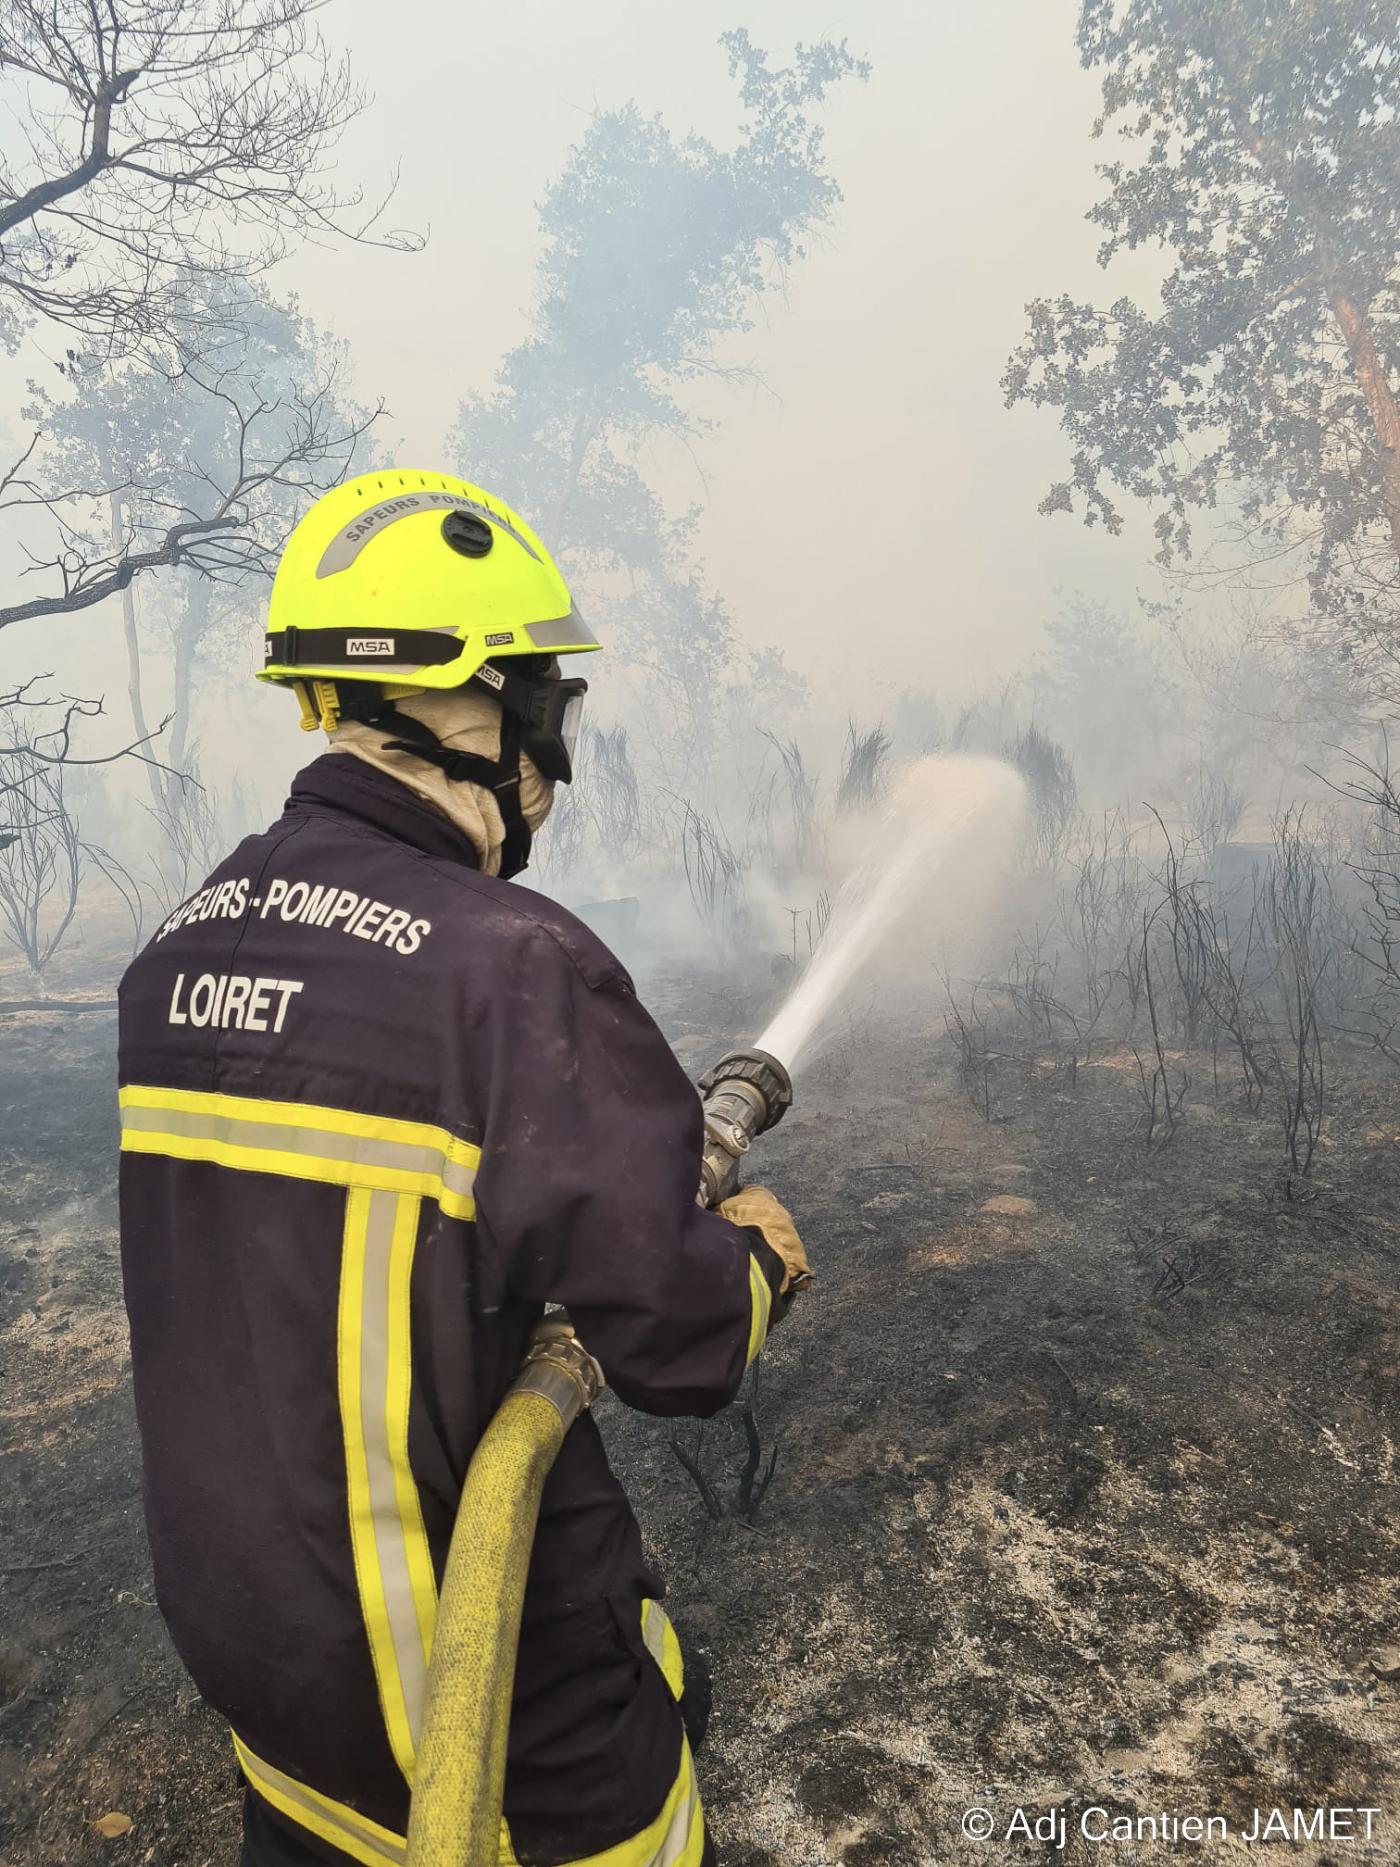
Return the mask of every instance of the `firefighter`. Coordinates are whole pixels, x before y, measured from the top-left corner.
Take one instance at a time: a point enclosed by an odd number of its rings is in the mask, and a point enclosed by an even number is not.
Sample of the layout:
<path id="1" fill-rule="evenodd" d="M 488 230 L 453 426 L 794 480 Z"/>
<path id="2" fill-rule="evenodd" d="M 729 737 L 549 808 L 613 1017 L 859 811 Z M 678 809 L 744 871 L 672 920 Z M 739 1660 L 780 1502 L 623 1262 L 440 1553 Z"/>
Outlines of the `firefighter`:
<path id="1" fill-rule="evenodd" d="M 244 1781 L 244 1867 L 401 1863 L 438 1589 L 467 1464 L 546 1303 L 562 1303 L 623 1402 L 655 1414 L 707 1415 L 728 1403 L 807 1264 L 790 1219 L 770 1193 L 748 1187 L 734 1220 L 696 1205 L 700 1102 L 616 958 L 567 911 L 508 880 L 522 870 L 557 783 L 569 783 L 584 682 L 561 674 L 563 658 L 598 647 L 537 535 L 505 504 L 458 478 L 398 470 L 368 473 L 320 498 L 292 533 L 272 587 L 263 679 L 293 687 L 306 725 L 329 732 L 331 748 L 296 777 L 282 817 L 235 850 L 157 931 L 121 983 L 122 1250 L 148 1522 L 159 1602 L 178 1651 L 205 1699 L 228 1720 Z M 700 1720 L 637 1526 L 588 1414 L 569 1433 L 548 1481 L 528 1581 L 513 1704 L 500 1859 L 530 1866 L 699 1867 L 712 1861 L 690 1759 Z"/>

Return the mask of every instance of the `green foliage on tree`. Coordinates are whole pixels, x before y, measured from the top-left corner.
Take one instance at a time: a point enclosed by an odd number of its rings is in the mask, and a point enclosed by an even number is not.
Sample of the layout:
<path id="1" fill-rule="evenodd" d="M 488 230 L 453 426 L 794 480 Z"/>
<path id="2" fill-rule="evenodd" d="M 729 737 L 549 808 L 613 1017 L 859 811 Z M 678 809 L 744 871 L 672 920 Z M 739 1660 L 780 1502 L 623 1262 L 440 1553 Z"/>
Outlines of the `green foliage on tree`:
<path id="1" fill-rule="evenodd" d="M 1042 512 L 1073 511 L 1118 531 L 1121 494 L 1150 502 L 1162 563 L 1179 565 L 1197 549 L 1202 518 L 1230 527 L 1251 561 L 1305 549 L 1315 603 L 1361 630 L 1393 618 L 1400 582 L 1400 16 L 1390 0 L 1083 0 L 1077 37 L 1083 65 L 1103 71 L 1103 108 L 1094 133 L 1118 138 L 1122 152 L 1098 168 L 1107 189 L 1088 216 L 1103 232 L 1101 264 L 1130 249 L 1159 245 L 1168 261 L 1157 308 L 1120 298 L 1105 309 L 1064 295 L 1030 304 L 1028 333 L 1003 378 L 1008 402 L 1054 407 L 1072 446 L 1071 473 L 1048 490 Z"/>
<path id="2" fill-rule="evenodd" d="M 466 400 L 447 444 L 454 463 L 467 476 L 499 489 L 528 513 L 573 578 L 606 585 L 610 625 L 623 620 L 629 658 L 667 682 L 678 707 L 703 710 L 733 646 L 722 601 L 704 589 L 691 549 L 697 513 L 670 516 L 642 471 L 647 444 L 665 436 L 691 443 L 707 426 L 686 404 L 685 390 L 700 378 L 751 379 L 726 342 L 752 329 L 759 301 L 781 280 L 842 197 L 825 164 L 819 109 L 834 85 L 868 71 L 841 43 L 798 47 L 790 66 L 775 68 L 742 30 L 721 39 L 738 85 L 743 118 L 738 144 L 726 150 L 695 134 L 680 137 L 632 103 L 598 114 L 541 203 L 542 253 L 531 335 L 505 358 L 491 393 Z"/>

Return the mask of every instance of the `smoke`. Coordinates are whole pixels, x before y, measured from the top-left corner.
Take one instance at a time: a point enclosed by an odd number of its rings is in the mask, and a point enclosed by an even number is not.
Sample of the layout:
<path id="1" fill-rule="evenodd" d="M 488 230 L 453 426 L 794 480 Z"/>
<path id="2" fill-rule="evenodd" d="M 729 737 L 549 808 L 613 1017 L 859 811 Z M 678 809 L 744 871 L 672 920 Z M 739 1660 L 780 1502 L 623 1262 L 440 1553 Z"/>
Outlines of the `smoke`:
<path id="1" fill-rule="evenodd" d="M 1151 526 L 1129 509 L 1126 536 L 1046 522 L 1036 504 L 1064 455 L 1058 428 L 1019 417 L 1011 450 L 999 376 L 1037 279 L 1094 290 L 1097 240 L 1081 216 L 1093 182 L 1093 91 L 1054 10 L 1027 20 L 1013 42 L 974 10 L 856 10 L 848 50 L 874 71 L 810 85 L 784 63 L 830 24 L 787 0 L 748 21 L 771 64 L 749 70 L 794 138 L 782 163 L 759 141 L 713 20 L 606 1 L 613 58 L 586 114 L 574 92 L 598 31 L 552 3 L 526 83 L 506 45 L 449 22 L 441 71 L 470 72 L 467 159 L 493 183 L 466 196 L 419 137 L 425 74 L 400 56 L 398 23 L 365 0 L 341 0 L 338 34 L 376 78 L 376 103 L 347 130 L 346 176 L 375 174 L 384 144 L 403 148 L 406 220 L 435 230 L 421 255 L 370 243 L 297 244 L 268 276 L 267 324 L 289 385 L 334 362 L 352 402 L 392 409 L 370 432 L 377 459 L 437 461 L 510 497 L 559 552 L 609 653 L 587 663 L 597 721 L 526 879 L 590 920 L 629 965 L 675 975 L 748 958 L 786 982 L 817 966 L 843 879 L 861 865 L 901 756 L 962 753 L 1012 761 L 1028 783 L 1036 916 L 1053 911 L 1105 812 L 1151 837 L 1156 807 L 1184 847 L 1261 840 L 1277 810 L 1326 796 L 1309 769 L 1338 773 L 1337 745 L 1385 764 L 1353 685 L 1327 658 L 1278 638 L 1289 613 L 1178 584 L 1165 608 L 1141 585 Z M 265 577 L 153 570 L 104 603 L 0 630 L 0 696 L 43 673 L 45 695 L 105 696 L 106 713 L 83 722 L 73 753 L 98 758 L 153 730 L 148 763 L 73 766 L 64 809 L 92 847 L 71 937 L 125 914 L 110 875 L 126 871 L 148 922 L 216 850 L 274 814 L 294 768 L 321 748 L 298 734 L 289 697 L 252 689 L 267 595 Z M 43 376 L 78 438 L 141 448 L 104 479 L 36 453 L 51 492 L 132 478 L 122 511 L 135 524 L 137 486 L 155 490 L 140 538 L 160 533 L 220 470 L 222 427 L 191 439 L 158 381 L 135 413 L 109 399 L 135 366 L 55 380 L 58 334 L 40 322 L 0 368 L 12 391 L 0 434 L 15 461 L 31 441 L 24 385 Z M 64 543 L 102 559 L 113 523 L 110 499 L 38 505 L 12 488 L 0 511 L 0 584 L 12 600 L 56 587 Z M 880 944 L 876 974 L 911 985 L 985 939 L 962 852 L 956 888 L 934 887 L 901 938 Z M 929 238 L 911 243 L 900 203 L 918 176 L 952 166 L 984 116 L 983 59 L 1040 158 L 1029 174 L 1017 138 L 1000 143 L 930 205 Z M 976 252 L 978 293 L 948 292 L 940 254 Z M 225 358 L 230 384 L 250 407 L 271 366 Z M 1157 279 L 1156 262 L 1123 256 L 1129 294 Z M 461 252 L 489 252 L 462 296 Z M 414 302 L 414 342 L 402 341 L 404 293 Z M 294 291 L 310 325 L 282 306 Z"/>

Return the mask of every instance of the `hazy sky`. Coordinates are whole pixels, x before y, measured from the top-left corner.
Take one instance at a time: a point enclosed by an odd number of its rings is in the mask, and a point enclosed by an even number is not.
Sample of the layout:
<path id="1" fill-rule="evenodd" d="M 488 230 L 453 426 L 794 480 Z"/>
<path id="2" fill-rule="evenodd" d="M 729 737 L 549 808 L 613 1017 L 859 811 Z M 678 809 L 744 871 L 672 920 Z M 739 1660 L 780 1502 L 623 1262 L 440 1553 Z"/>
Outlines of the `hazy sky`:
<path id="1" fill-rule="evenodd" d="M 1034 507 L 1066 453 L 1053 417 L 1003 410 L 997 380 L 1038 291 L 1103 292 L 1085 211 L 1093 197 L 1095 80 L 1078 67 L 1073 0 L 802 5 L 801 0 L 704 0 L 683 9 L 634 0 L 523 0 L 507 12 L 433 8 L 431 57 L 401 11 L 365 0 L 336 0 L 324 17 L 376 91 L 375 105 L 344 141 L 341 167 L 371 183 L 393 162 L 402 166 L 396 217 L 430 223 L 428 250 L 410 258 L 363 251 L 305 253 L 287 271 L 309 308 L 351 340 L 362 390 L 390 403 L 386 432 L 413 461 L 435 462 L 462 392 L 488 383 L 501 355 L 523 336 L 539 246 L 535 206 L 594 111 L 634 98 L 680 133 L 692 127 L 721 144 L 734 139 L 738 110 L 717 35 L 739 23 L 778 61 L 800 40 L 843 36 L 875 66 L 870 83 L 841 85 L 829 110 L 828 161 L 846 196 L 835 225 L 742 346 L 768 385 L 764 391 L 701 385 L 695 404 L 722 424 L 690 458 L 679 450 L 655 460 L 656 479 L 678 506 L 705 499 L 702 550 L 745 635 L 776 638 L 796 665 L 834 672 L 853 652 L 934 683 L 950 658 L 966 679 L 1006 668 L 1034 638 L 1055 585 L 1082 585 L 1127 603 L 1145 576 L 1146 530 L 1112 541 L 1070 519 L 1042 520 Z"/>
<path id="2" fill-rule="evenodd" d="M 846 197 L 833 228 L 768 305 L 741 353 L 763 373 L 765 389 L 700 385 L 695 406 L 722 425 L 690 456 L 678 448 L 654 459 L 655 478 L 675 507 L 706 501 L 701 543 L 711 584 L 725 595 L 746 640 L 775 640 L 827 699 L 865 696 L 872 680 L 963 691 L 1004 673 L 1035 644 L 1056 586 L 1078 586 L 1127 605 L 1152 579 L 1145 525 L 1116 540 L 1034 508 L 1067 453 L 1053 417 L 1002 410 L 998 379 L 1033 294 L 1062 290 L 1099 295 L 1152 282 L 1156 265 L 1104 281 L 1084 213 L 1093 198 L 1095 79 L 1080 70 L 1073 41 L 1076 0 L 996 0 L 803 5 L 799 0 L 699 0 L 684 9 L 640 0 L 518 0 L 509 9 L 386 6 L 379 0 L 331 0 L 320 20 L 376 96 L 341 144 L 338 180 L 376 191 L 397 166 L 401 182 L 389 219 L 430 228 L 428 249 L 411 257 L 366 247 L 304 248 L 273 279 L 352 346 L 359 394 L 388 402 L 384 436 L 402 461 L 471 470 L 471 461 L 445 461 L 442 442 L 463 393 L 487 386 L 502 354 L 524 336 L 540 244 L 535 207 L 593 113 L 632 98 L 681 133 L 692 127 L 723 145 L 735 137 L 739 110 L 717 36 L 740 24 L 780 63 L 798 40 L 843 36 L 875 66 L 869 84 L 842 84 L 828 112 L 828 159 Z M 116 615 L 92 613 L 37 640 L 18 628 L 0 639 L 0 667 L 81 663 L 96 679 L 116 674 Z"/>

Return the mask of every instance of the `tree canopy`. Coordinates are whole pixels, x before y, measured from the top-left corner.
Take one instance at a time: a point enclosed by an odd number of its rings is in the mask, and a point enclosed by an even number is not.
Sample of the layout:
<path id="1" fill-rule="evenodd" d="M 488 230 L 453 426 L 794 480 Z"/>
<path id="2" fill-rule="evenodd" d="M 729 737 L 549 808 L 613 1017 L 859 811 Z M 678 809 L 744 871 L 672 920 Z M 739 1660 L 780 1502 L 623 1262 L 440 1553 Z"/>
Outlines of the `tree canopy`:
<path id="1" fill-rule="evenodd" d="M 725 345 L 752 327 L 759 299 L 805 251 L 805 241 L 829 219 L 841 193 L 825 165 L 819 109 L 833 85 L 868 71 L 841 43 L 797 47 L 791 65 L 775 68 L 742 30 L 721 39 L 744 117 L 738 143 L 727 150 L 696 134 L 680 137 L 632 103 L 598 114 L 540 205 L 544 246 L 530 336 L 505 358 L 492 391 L 464 402 L 448 448 L 463 472 L 506 493 L 526 510 L 574 575 L 600 573 L 622 578 L 636 659 L 666 661 L 693 700 L 712 686 L 729 636 L 724 606 L 702 588 L 691 554 L 695 514 L 668 515 L 641 468 L 645 444 L 664 434 L 688 443 L 706 426 L 686 404 L 684 389 L 701 376 L 743 380 L 753 374 Z"/>
<path id="2" fill-rule="evenodd" d="M 1026 339 L 1010 360 L 1004 381 L 1007 400 L 1055 408 L 1072 446 L 1070 473 L 1046 493 L 1043 512 L 1074 511 L 1117 531 L 1122 493 L 1152 505 L 1161 561 L 1178 565 L 1198 550 L 1201 516 L 1229 524 L 1249 560 L 1304 549 L 1315 603 L 1363 628 L 1393 617 L 1400 577 L 1400 16 L 1387 0 L 1083 0 L 1077 37 L 1083 64 L 1103 72 L 1103 107 L 1094 133 L 1118 138 L 1122 152 L 1098 168 L 1107 190 L 1088 215 L 1105 232 L 1098 257 L 1106 268 L 1122 251 L 1156 245 L 1167 255 L 1159 306 L 1120 297 L 1105 308 L 1062 296 L 1032 302 Z"/>

